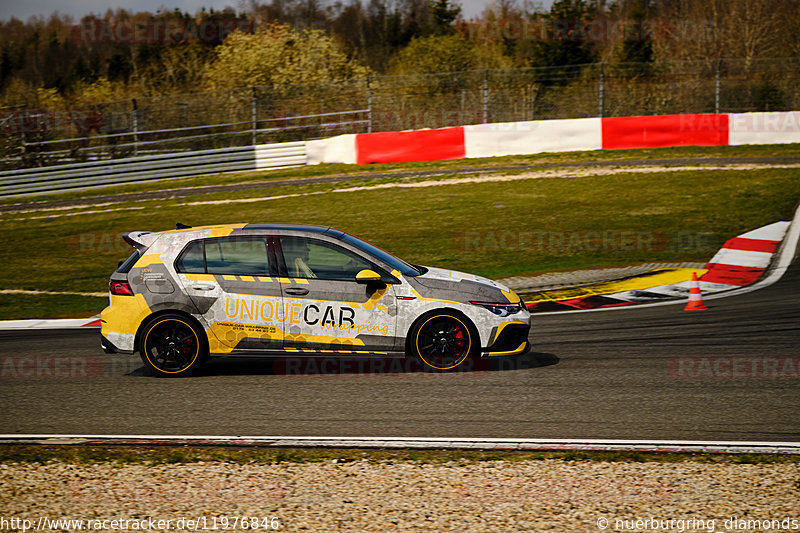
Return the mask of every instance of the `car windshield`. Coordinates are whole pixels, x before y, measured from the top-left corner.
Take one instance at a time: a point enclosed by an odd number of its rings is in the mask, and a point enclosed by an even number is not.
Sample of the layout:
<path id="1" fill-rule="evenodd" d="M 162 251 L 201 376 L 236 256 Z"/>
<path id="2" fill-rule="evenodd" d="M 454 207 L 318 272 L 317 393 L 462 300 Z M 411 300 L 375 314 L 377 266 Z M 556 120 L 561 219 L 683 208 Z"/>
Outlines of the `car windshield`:
<path id="1" fill-rule="evenodd" d="M 349 234 L 345 233 L 341 236 L 341 240 L 350 244 L 380 260 L 389 265 L 403 274 L 409 276 L 417 276 L 421 274 L 419 270 L 410 264 L 378 247 Z"/>

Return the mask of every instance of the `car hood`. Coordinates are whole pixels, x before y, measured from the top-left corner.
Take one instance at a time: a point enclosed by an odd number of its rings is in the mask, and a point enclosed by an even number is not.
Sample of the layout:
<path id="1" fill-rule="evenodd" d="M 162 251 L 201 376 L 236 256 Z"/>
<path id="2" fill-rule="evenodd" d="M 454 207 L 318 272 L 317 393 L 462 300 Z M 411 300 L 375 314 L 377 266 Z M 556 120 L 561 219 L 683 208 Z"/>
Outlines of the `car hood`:
<path id="1" fill-rule="evenodd" d="M 412 285 L 419 285 L 420 292 L 426 292 L 431 291 L 437 293 L 437 297 L 445 297 L 444 291 L 451 293 L 450 299 L 456 299 L 453 295 L 458 294 L 463 297 L 457 298 L 462 301 L 476 299 L 501 303 L 507 301 L 513 303 L 519 302 L 519 297 L 508 287 L 493 280 L 472 274 L 451 270 L 430 267 L 426 267 L 427 271 L 421 275 L 410 278 Z"/>

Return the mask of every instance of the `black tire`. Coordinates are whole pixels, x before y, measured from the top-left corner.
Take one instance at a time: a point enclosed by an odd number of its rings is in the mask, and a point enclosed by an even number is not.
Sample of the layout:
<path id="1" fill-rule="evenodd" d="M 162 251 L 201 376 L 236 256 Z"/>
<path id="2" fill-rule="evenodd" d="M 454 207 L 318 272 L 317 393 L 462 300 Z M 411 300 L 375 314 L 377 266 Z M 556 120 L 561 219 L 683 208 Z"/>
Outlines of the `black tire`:
<path id="1" fill-rule="evenodd" d="M 151 374 L 160 377 L 172 377 L 187 376 L 208 357 L 208 351 L 204 333 L 187 317 L 177 314 L 164 314 L 149 320 L 141 330 L 139 344 L 139 351 L 143 362 Z"/>
<path id="2" fill-rule="evenodd" d="M 437 371 L 455 371 L 464 368 L 471 358 L 479 352 L 479 339 L 474 327 L 466 317 L 452 312 L 442 310 L 425 315 L 417 321 L 411 331 L 408 341 L 408 354 L 420 361 L 426 370 Z"/>

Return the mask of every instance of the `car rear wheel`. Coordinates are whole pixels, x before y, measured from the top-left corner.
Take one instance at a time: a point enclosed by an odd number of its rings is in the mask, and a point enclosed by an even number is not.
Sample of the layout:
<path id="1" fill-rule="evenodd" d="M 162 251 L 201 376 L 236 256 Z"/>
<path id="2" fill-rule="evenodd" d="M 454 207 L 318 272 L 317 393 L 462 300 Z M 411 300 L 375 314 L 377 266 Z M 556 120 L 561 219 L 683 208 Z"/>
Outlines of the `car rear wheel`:
<path id="1" fill-rule="evenodd" d="M 207 356 L 206 344 L 203 340 L 204 336 L 190 320 L 180 315 L 169 314 L 159 316 L 149 321 L 142 330 L 140 340 L 140 352 L 142 360 L 153 376 L 172 377 L 189 375 Z"/>
<path id="2" fill-rule="evenodd" d="M 449 371 L 461 368 L 471 355 L 477 352 L 477 336 L 467 320 L 451 312 L 441 311 L 424 317 L 418 321 L 412 331 L 410 339 L 410 353 L 420 360 L 426 369 L 438 371 Z"/>

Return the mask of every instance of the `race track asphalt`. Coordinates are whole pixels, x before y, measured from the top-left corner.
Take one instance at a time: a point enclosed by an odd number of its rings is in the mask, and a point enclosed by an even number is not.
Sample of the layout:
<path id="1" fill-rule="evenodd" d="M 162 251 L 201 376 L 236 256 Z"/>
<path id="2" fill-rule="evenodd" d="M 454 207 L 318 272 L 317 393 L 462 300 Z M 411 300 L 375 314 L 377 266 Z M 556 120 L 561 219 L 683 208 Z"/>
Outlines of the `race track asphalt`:
<path id="1" fill-rule="evenodd" d="M 706 301 L 709 311 L 685 312 L 682 305 L 632 308 L 598 312 L 534 315 L 532 335 L 533 352 L 525 357 L 480 363 L 470 372 L 442 375 L 419 372 L 407 362 L 340 360 L 272 361 L 261 359 L 214 360 L 192 378 L 159 379 L 146 376 L 138 356 L 106 355 L 100 350 L 97 330 L 76 330 L 0 332 L 0 433 L 348 436 L 669 439 L 745 441 L 799 441 L 800 435 L 800 273 L 797 261 L 777 284 L 748 294 Z"/>

